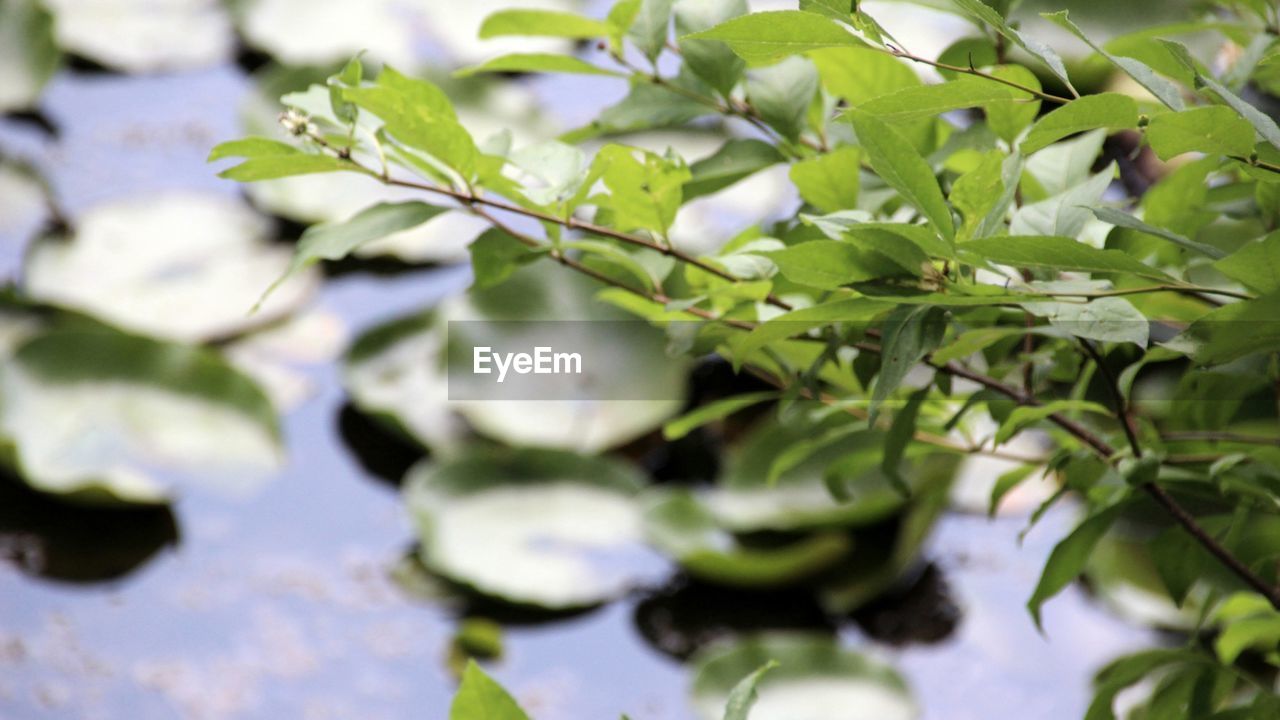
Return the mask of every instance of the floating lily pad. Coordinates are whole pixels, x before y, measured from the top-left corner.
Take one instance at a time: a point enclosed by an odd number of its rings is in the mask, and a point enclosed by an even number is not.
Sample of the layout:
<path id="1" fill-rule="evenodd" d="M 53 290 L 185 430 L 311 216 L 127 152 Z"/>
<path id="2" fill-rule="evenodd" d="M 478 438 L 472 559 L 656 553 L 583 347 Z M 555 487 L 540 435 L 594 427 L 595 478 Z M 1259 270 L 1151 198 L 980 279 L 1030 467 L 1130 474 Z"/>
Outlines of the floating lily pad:
<path id="1" fill-rule="evenodd" d="M 406 69 L 421 67 L 426 59 L 443 57 L 452 64 L 474 63 L 509 51 L 566 51 L 569 45 L 562 41 L 523 38 L 482 41 L 477 37 L 481 21 L 492 12 L 510 7 L 506 0 L 473 0 L 469 2 L 440 2 L 436 0 L 329 0 L 319 3 L 302 0 L 245 0 L 237 14 L 239 27 L 248 42 L 284 63 L 299 65 L 323 65 L 341 62 L 361 51 L 367 51 L 372 58 Z M 519 6 L 567 11 L 579 4 L 570 0 L 528 0 Z M 432 53 L 424 52 L 423 39 L 433 44 Z"/>
<path id="2" fill-rule="evenodd" d="M 39 490 L 89 502 L 161 503 L 170 498 L 178 480 L 201 481 L 215 486 L 246 489 L 265 477 L 282 460 L 277 421 L 269 401 L 257 386 L 210 351 L 129 335 L 84 321 L 31 332 L 29 326 L 0 370 L 0 430 L 5 446 L 4 457 L 28 484 Z"/>
<path id="3" fill-rule="evenodd" d="M 62 48 L 113 69 L 134 73 L 184 70 L 212 65 L 229 57 L 235 44 L 232 23 L 219 0 L 67 0 L 42 0 L 56 17 L 56 38 Z"/>
<path id="4" fill-rule="evenodd" d="M 49 211 L 44 188 L 40 179 L 28 168 L 20 164 L 7 162 L 0 158 L 0 248 L 0 263 L 4 269 L 11 272 L 21 265 L 24 241 L 37 232 L 41 222 L 47 217 Z"/>
<path id="5" fill-rule="evenodd" d="M 632 469 L 615 461 L 548 450 L 507 450 L 488 448 L 443 464 L 424 463 L 412 469 L 406 479 L 405 498 L 418 526 L 422 542 L 421 559 L 430 570 L 481 593 L 514 603 L 553 609 L 587 607 L 613 598 L 651 576 L 659 563 L 644 547 L 642 513 L 636 498 L 643 481 Z"/>
<path id="6" fill-rule="evenodd" d="M 836 531 L 795 536 L 752 545 L 719 526 L 711 513 L 699 499 L 688 491 L 660 492 L 647 500 L 645 517 L 648 537 L 653 545 L 676 560 L 692 576 L 712 583 L 742 587 L 764 587 L 788 585 L 807 579 L 845 558 L 854 547 L 851 534 Z"/>
<path id="7" fill-rule="evenodd" d="M 779 664 L 763 677 L 758 686 L 758 698 L 750 713 L 751 720 L 910 720 L 919 717 L 919 711 L 903 678 L 891 668 L 850 649 L 840 647 L 835 640 L 824 636 L 805 634 L 767 634 L 747 638 L 700 653 L 694 660 L 693 704 L 699 716 L 707 720 L 717 720 L 722 717 L 730 691 L 741 680 L 771 660 Z"/>
<path id="8" fill-rule="evenodd" d="M 54 42 L 52 16 L 37 0 L 5 0 L 0 6 L 0 112 L 27 109 L 35 106 L 44 86 L 56 69 L 60 59 L 60 54 Z"/>
<path id="9" fill-rule="evenodd" d="M 128 200 L 101 205 L 83 214 L 70 236 L 52 235 L 39 238 L 29 250 L 24 275 L 24 291 L 34 299 L 86 312 L 122 328 L 158 337 L 192 342 L 229 338 L 271 323 L 290 314 L 309 298 L 318 285 L 318 273 L 303 273 L 280 286 L 255 313 L 254 306 L 271 283 L 284 274 L 291 261 L 291 248 L 270 242 L 271 224 L 238 200 L 215 195 L 173 194 L 160 197 Z"/>
<path id="10" fill-rule="evenodd" d="M 621 445 L 654 430 L 680 410 L 688 362 L 667 357 L 663 334 L 592 298 L 598 284 L 547 262 L 523 268 L 497 288 L 473 292 L 447 303 L 438 313 L 423 313 L 375 328 L 357 340 L 348 356 L 344 379 L 357 407 L 384 420 L 428 449 L 444 451 L 456 446 L 464 429 L 457 417 L 480 434 L 505 443 L 593 452 Z M 658 400 L 607 400 L 610 388 L 602 382 L 573 388 L 573 400 L 449 400 L 448 379 L 443 365 L 445 324 L 448 320 L 522 320 L 622 320 L 593 324 L 590 337 L 616 361 L 610 378 L 626 378 L 633 396 L 663 398 Z"/>
<path id="11" fill-rule="evenodd" d="M 369 330 L 355 340 L 345 359 L 343 380 L 355 406 L 398 434 L 420 446 L 438 452 L 455 447 L 464 435 L 465 427 L 449 406 L 446 375 L 440 365 L 445 341 L 434 312 L 426 311 L 394 320 Z"/>

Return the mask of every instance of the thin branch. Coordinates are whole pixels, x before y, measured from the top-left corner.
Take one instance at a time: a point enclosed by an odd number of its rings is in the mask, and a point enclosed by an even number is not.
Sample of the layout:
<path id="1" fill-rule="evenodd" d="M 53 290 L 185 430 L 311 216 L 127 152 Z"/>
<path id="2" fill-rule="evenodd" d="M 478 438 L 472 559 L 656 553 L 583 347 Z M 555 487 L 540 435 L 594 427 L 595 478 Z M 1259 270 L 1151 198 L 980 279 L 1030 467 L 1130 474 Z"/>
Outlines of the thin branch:
<path id="1" fill-rule="evenodd" d="M 971 67 L 957 66 L 928 59 L 892 45 L 881 48 L 875 47 L 871 48 L 899 58 L 941 69 L 973 76 L 1000 83 L 1047 101 L 1062 104 L 1070 103 L 1072 99 L 1044 92 L 1017 82 L 986 73 Z"/>

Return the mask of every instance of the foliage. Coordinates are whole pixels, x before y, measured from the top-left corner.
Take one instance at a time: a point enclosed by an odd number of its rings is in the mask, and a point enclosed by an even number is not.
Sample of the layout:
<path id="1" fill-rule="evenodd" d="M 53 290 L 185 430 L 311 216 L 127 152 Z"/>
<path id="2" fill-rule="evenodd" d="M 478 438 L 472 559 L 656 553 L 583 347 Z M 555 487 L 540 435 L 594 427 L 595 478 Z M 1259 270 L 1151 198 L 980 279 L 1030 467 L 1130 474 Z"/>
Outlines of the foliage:
<path id="1" fill-rule="evenodd" d="M 252 138 L 218 146 L 211 158 L 242 157 L 224 176 L 243 181 L 342 171 L 422 193 L 424 205 L 374 207 L 347 225 L 316 230 L 299 247 L 298 266 L 353 250 L 381 228 L 399 230 L 435 215 L 432 206 L 464 207 L 493 226 L 472 250 L 478 287 L 501 286 L 528 262 L 554 262 L 602 283 L 598 297 L 654 322 L 690 355 L 717 353 L 777 388 L 779 411 L 821 418 L 835 448 L 865 433 L 885 433 L 883 475 L 918 508 L 933 505 L 902 476 L 898 461 L 915 453 L 984 454 L 1026 432 L 1046 436 L 1053 449 L 997 484 L 997 497 L 1042 469 L 1063 487 L 1035 517 L 1066 496 L 1079 498 L 1084 517 L 1052 553 L 1028 605 L 1038 624 L 1046 602 L 1084 572 L 1099 543 L 1134 516 L 1155 525 L 1144 541 L 1156 559 L 1166 603 L 1181 605 L 1190 584 L 1202 589 L 1203 630 L 1218 634 L 1215 646 L 1153 651 L 1121 660 L 1101 673 L 1090 717 L 1112 717 L 1115 694 L 1143 680 L 1152 688 L 1141 717 L 1274 718 L 1280 541 L 1245 529 L 1271 526 L 1280 514 L 1276 249 L 1280 234 L 1280 126 L 1247 98 L 1273 81 L 1278 27 L 1272 3 L 1225 3 L 1221 19 L 1089 44 L 1101 59 L 1142 89 L 1107 92 L 1076 82 L 1059 53 L 1006 16 L 1011 4 L 958 0 L 948 6 L 975 26 L 971 43 L 993 51 L 939 60 L 910 53 L 853 2 L 799 2 L 799 9 L 750 14 L 735 0 L 622 0 L 602 19 L 538 10 L 502 11 L 484 25 L 482 36 L 522 34 L 598 40 L 599 49 L 586 57 L 524 54 L 492 59 L 464 72 L 566 72 L 626 76 L 630 93 L 592 123 L 553 142 L 516 148 L 502 138 L 472 137 L 439 86 L 387 66 L 375 73 L 355 60 L 322 88 L 329 105 L 289 109 L 283 122 L 294 144 Z M 672 243 L 670 229 L 685 203 L 785 161 L 801 201 L 786 218 L 748 228 L 705 254 Z M 691 498 L 663 498 L 668 543 L 707 571 L 758 581 L 757 569 L 726 551 L 713 558 L 698 544 L 722 531 Z M 623 144 L 627 133 L 696 122 L 719 116 L 738 135 L 701 163 Z M 1190 30 L 1218 34 L 1246 52 L 1225 68 L 1171 38 Z M 701 409 L 667 426 L 671 438 L 763 399 L 756 396 Z M 514 712 L 494 692 L 464 683 L 463 713 Z M 843 491 L 838 452 L 829 462 L 827 508 L 857 508 L 863 497 Z M 992 439 L 951 432 L 982 412 L 998 427 Z M 1143 145 L 1144 161 L 1170 160 L 1146 181 L 1124 143 Z M 1196 570 L 1157 560 L 1163 547 L 1184 547 Z M 800 437 L 777 456 L 812 456 L 814 437 Z M 934 66 L 944 81 L 921 83 L 908 64 Z M 922 538 L 931 515 L 904 522 L 904 535 Z M 1064 12 L 1045 18 L 1084 38 Z"/>

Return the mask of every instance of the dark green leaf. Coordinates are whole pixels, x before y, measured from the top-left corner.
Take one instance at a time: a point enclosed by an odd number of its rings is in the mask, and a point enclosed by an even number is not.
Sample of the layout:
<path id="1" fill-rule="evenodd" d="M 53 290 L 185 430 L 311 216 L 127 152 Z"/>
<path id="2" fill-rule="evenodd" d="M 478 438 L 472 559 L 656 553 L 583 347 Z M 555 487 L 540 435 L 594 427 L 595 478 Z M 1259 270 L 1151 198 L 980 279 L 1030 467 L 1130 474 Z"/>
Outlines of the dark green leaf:
<path id="1" fill-rule="evenodd" d="M 1094 548 L 1111 526 L 1119 514 L 1120 507 L 1113 506 L 1090 515 L 1069 535 L 1055 546 L 1046 564 L 1038 584 L 1027 606 L 1038 628 L 1043 630 L 1041 622 L 1041 606 L 1048 600 L 1060 592 L 1082 573 Z"/>
<path id="2" fill-rule="evenodd" d="M 691 179 L 685 183 L 683 194 L 686 202 L 700 196 L 712 194 L 783 160 L 783 156 L 773 145 L 754 139 L 730 139 L 712 155 L 690 165 Z"/>
<path id="3" fill-rule="evenodd" d="M 1037 121 L 1020 146 L 1023 153 L 1030 154 L 1063 138 L 1073 134 L 1104 127 L 1110 131 L 1136 128 L 1138 123 L 1138 105 L 1132 98 L 1116 93 L 1104 93 L 1096 95 L 1089 95 L 1075 100 L 1052 111 Z"/>

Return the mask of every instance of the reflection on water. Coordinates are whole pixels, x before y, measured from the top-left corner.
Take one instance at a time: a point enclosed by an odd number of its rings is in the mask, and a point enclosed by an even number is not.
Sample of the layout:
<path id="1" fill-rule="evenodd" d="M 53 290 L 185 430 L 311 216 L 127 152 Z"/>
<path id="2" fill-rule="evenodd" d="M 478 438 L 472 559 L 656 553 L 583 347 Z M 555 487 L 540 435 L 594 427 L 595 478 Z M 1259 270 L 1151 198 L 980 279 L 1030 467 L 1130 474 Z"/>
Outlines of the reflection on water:
<path id="1" fill-rule="evenodd" d="M 618 717 L 624 711 L 636 720 L 687 720 L 687 673 L 678 660 L 730 630 L 817 627 L 853 645 L 873 646 L 900 666 L 929 719 L 956 720 L 1017 716 L 1050 720 L 1079 716 L 1086 703 L 1088 678 L 1106 659 L 1153 641 L 1149 633 L 1121 625 L 1073 590 L 1047 607 L 1049 638 L 1037 635 L 1022 606 L 1054 537 L 1071 521 L 1066 512 L 1053 513 L 1017 547 L 1022 520 L 945 517 L 926 554 L 934 563 L 915 587 L 837 623 L 804 597 L 767 598 L 676 581 L 592 610 L 559 616 L 514 614 L 470 598 L 461 605 L 423 600 L 397 583 L 390 573 L 415 535 L 395 490 L 375 478 L 398 479 L 417 453 L 390 441 L 348 409 L 332 362 L 303 368 L 318 390 L 284 419 L 290 462 L 274 483 L 250 498 L 231 499 L 198 493 L 185 497 L 174 509 L 120 514 L 66 509 L 0 478 L 0 718 L 411 718 L 440 716 L 453 687 L 444 659 L 459 615 L 497 618 L 507 625 L 504 656 L 493 671 L 539 720 Z M 98 202 L 174 189 L 237 193 L 203 165 L 210 144 L 238 134 L 237 105 L 248 85 L 237 68 L 227 66 L 179 75 L 129 78 L 63 72 L 49 87 L 43 105 L 57 137 L 21 120 L 0 120 L 0 152 L 29 160 L 54 183 L 58 205 L 73 218 Z M 428 270 L 380 278 L 354 266 L 323 289 L 319 303 L 356 331 L 419 308 L 467 285 L 466 269 Z M 628 450 L 659 477 L 713 474 L 716 462 L 695 439 L 673 447 L 640 443 Z M 31 225 L 0 227 L 0 258 L 6 277 L 14 277 Z"/>
<path id="2" fill-rule="evenodd" d="M 32 576 L 78 583 L 89 583 L 122 579 L 168 546 L 179 544 L 179 533 L 175 518 L 168 507 L 99 509 L 74 506 L 34 492 L 12 477 L 0 476 L 0 559 Z"/>

